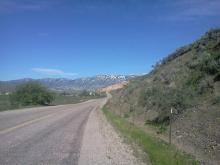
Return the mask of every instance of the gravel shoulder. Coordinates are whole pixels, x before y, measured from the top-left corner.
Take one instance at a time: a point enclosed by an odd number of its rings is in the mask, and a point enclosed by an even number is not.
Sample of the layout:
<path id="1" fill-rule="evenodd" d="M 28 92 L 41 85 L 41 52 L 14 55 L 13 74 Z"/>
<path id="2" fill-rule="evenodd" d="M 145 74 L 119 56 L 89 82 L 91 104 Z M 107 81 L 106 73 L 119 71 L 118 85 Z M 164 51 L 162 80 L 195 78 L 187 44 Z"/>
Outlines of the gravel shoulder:
<path id="1" fill-rule="evenodd" d="M 116 133 L 114 129 L 106 119 L 103 113 L 100 109 L 100 106 L 97 106 L 91 113 L 87 123 L 82 141 L 81 151 L 80 152 L 79 165 L 92 165 L 96 164 L 97 165 L 140 165 L 144 164 L 141 160 L 137 159 L 133 154 L 132 148 L 124 143 L 123 144 L 123 139 Z"/>

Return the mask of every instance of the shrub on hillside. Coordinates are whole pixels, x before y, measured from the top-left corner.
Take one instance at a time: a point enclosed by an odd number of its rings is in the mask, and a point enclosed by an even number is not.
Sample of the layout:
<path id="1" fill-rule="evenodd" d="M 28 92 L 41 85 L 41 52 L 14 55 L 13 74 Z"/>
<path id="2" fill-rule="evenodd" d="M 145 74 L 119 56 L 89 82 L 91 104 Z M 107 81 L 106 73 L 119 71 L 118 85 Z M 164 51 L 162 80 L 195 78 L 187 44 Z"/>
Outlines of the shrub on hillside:
<path id="1" fill-rule="evenodd" d="M 46 88 L 39 83 L 35 82 L 28 82 L 17 87 L 16 91 L 10 95 L 10 101 L 12 105 L 20 105 L 24 106 L 31 105 L 49 105 L 54 99 L 54 94 L 51 92 Z"/>
<path id="2" fill-rule="evenodd" d="M 148 88 L 144 91 L 141 92 L 139 97 L 138 102 L 140 106 L 144 107 L 149 110 L 155 110 L 160 112 L 158 116 L 155 118 L 153 122 L 158 123 L 162 123 L 167 121 L 168 120 L 169 120 L 170 109 L 172 106 L 175 110 L 176 108 L 176 113 L 180 113 L 187 107 L 189 103 L 188 99 L 192 98 L 188 91 L 189 90 L 183 89 L 167 88 L 162 86 L 160 87 L 156 87 Z"/>
<path id="3" fill-rule="evenodd" d="M 208 74 L 214 75 L 215 74 L 220 72 L 220 53 L 214 53 L 212 54 L 208 56 L 208 55 L 203 58 L 201 63 L 200 64 L 199 66 L 198 64 L 198 69 L 199 69 L 207 73 Z"/>
<path id="4" fill-rule="evenodd" d="M 216 78 L 220 72 L 220 53 L 206 53 L 196 61 L 192 61 L 188 66 L 191 71 L 187 80 L 186 83 L 187 86 L 190 87 L 199 94 L 202 94 L 213 89 L 213 87 L 212 83 L 208 80 L 210 75 L 217 75 L 214 77 L 214 81 L 216 81 Z"/>

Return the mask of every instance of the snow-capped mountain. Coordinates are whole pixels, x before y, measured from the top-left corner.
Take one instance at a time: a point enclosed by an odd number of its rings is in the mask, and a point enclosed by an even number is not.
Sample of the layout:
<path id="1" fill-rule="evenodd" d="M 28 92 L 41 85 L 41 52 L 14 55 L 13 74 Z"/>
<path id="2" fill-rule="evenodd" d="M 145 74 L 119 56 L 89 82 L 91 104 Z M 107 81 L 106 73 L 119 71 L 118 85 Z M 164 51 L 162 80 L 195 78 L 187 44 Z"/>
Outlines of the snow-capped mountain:
<path id="1" fill-rule="evenodd" d="M 14 91 L 17 85 L 27 82 L 33 81 L 37 81 L 41 83 L 51 89 L 56 90 L 66 91 L 69 90 L 95 90 L 112 85 L 127 81 L 137 76 L 133 75 L 128 75 L 130 76 L 122 75 L 96 75 L 98 76 L 81 78 L 76 79 L 56 78 L 33 79 L 29 78 L 8 81 L 0 81 L 0 92 L 3 93 L 10 92 Z"/>

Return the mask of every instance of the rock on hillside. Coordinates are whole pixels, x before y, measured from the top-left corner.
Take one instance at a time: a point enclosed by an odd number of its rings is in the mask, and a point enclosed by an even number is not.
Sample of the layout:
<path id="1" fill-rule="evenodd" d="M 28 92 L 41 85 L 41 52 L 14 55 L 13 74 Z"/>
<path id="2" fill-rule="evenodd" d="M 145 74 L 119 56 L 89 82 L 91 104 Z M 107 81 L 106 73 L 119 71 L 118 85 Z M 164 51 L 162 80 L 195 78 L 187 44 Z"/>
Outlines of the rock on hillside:
<path id="1" fill-rule="evenodd" d="M 100 92 L 109 92 L 123 88 L 123 87 L 129 83 L 128 81 L 123 81 L 123 82 L 116 84 L 112 85 L 99 89 Z"/>

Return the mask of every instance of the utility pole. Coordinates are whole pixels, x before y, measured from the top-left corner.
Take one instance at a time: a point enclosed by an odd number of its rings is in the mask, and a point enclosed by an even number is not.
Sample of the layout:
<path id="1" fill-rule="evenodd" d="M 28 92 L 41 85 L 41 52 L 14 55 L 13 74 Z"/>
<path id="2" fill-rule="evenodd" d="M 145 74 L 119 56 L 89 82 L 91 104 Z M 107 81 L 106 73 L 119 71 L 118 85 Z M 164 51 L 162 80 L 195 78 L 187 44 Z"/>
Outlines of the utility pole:
<path id="1" fill-rule="evenodd" d="M 171 146 L 171 141 L 172 129 L 171 130 L 172 126 L 171 127 L 172 123 L 172 115 L 173 111 L 171 107 L 170 116 L 170 121 L 169 125 L 170 123 L 169 136 L 169 143 Z"/>

